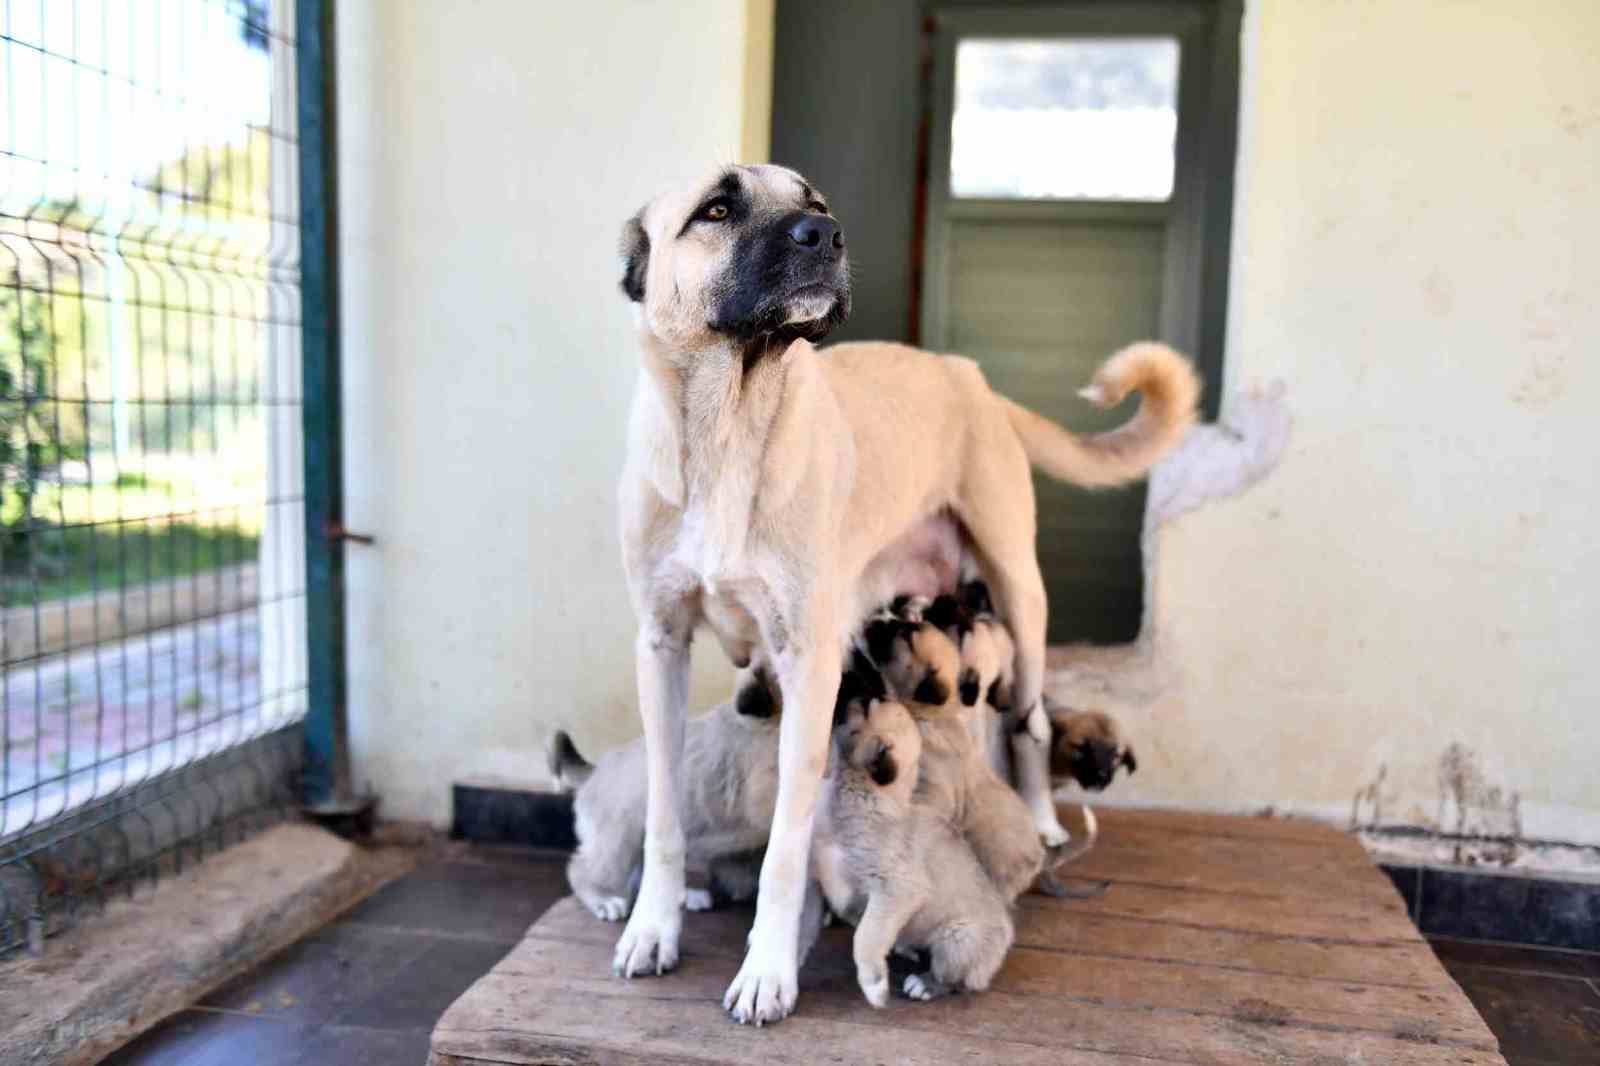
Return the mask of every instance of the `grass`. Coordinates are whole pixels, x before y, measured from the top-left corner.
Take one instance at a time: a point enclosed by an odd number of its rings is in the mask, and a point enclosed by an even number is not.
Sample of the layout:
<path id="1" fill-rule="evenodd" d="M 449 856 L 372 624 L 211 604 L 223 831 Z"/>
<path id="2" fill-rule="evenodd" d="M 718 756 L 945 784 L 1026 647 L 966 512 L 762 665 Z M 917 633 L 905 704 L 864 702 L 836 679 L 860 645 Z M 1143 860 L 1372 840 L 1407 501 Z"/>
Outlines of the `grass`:
<path id="1" fill-rule="evenodd" d="M 198 573 L 257 559 L 258 533 L 229 525 L 201 525 L 183 522 L 151 521 L 98 527 L 43 527 L 28 535 L 34 542 L 33 565 L 30 571 L 25 542 L 14 537 L 6 546 L 5 571 L 0 577 L 0 605 L 11 606 L 35 602 L 34 577 L 38 575 L 37 602 L 43 603 L 97 589 L 105 590 Z"/>
<path id="2" fill-rule="evenodd" d="M 0 607 L 44 603 L 98 589 L 102 591 L 205 572 L 257 559 L 261 518 L 260 504 L 231 505 L 254 498 L 265 475 L 248 461 L 206 462 L 202 457 L 141 456 L 142 469 L 123 471 L 114 479 L 91 484 L 42 482 L 33 503 L 34 527 L 26 533 L 16 498 L 6 500 L 10 510 L 0 516 Z"/>

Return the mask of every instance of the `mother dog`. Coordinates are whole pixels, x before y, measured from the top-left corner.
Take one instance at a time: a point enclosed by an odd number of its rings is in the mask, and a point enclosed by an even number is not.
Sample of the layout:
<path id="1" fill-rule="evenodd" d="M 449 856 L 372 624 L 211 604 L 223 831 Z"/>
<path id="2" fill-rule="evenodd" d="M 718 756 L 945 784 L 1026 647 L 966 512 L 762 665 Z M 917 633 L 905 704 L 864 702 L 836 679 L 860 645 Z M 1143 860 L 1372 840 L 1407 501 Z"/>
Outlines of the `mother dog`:
<path id="1" fill-rule="evenodd" d="M 1188 363 L 1163 345 L 1137 344 L 1108 360 L 1083 395 L 1106 406 L 1139 389 L 1145 398 L 1136 417 L 1115 431 L 1083 438 L 992 392 L 975 362 L 887 343 L 841 344 L 821 353 L 811 346 L 849 313 L 849 277 L 843 232 L 819 193 L 794 171 L 774 166 L 738 166 L 653 200 L 625 226 L 623 291 L 638 304 L 642 364 L 634 397 L 620 498 L 624 565 L 639 624 L 635 661 L 649 777 L 643 878 L 612 965 L 623 976 L 670 970 L 677 963 L 685 878 L 677 773 L 683 746 L 690 637 L 705 622 L 737 666 L 760 654 L 779 683 L 783 707 L 777 800 L 747 955 L 723 1002 L 737 1021 L 760 1024 L 784 1018 L 796 1000 L 798 924 L 807 880 L 808 850 L 848 631 L 942 544 L 958 542 L 981 569 L 1017 641 L 1014 706 L 1020 724 L 1013 741 L 1021 786 L 1047 844 L 1066 840 L 1050 803 L 1041 692 L 1048 604 L 1035 552 L 1035 510 L 1029 463 L 1080 486 L 1110 486 L 1140 476 L 1179 439 L 1192 421 L 1199 386 Z"/>

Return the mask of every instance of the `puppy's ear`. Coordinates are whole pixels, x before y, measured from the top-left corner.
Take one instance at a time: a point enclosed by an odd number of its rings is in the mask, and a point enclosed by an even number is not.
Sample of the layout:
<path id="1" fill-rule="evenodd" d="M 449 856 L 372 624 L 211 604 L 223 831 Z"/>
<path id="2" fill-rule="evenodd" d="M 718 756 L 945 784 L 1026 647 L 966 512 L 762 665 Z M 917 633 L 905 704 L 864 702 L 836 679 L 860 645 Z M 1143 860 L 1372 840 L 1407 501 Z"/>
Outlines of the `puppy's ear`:
<path id="1" fill-rule="evenodd" d="M 955 597 L 948 595 L 941 595 L 930 603 L 923 613 L 923 621 L 943 630 L 959 629 L 962 618 L 962 610 Z"/>
<path id="2" fill-rule="evenodd" d="M 643 210 L 624 225 L 620 245 L 620 251 L 625 263 L 621 286 L 623 292 L 632 302 L 642 302 L 645 291 L 645 279 L 650 250 L 650 240 L 642 224 Z"/>
<path id="3" fill-rule="evenodd" d="M 1133 750 L 1130 746 L 1124 749 L 1120 764 L 1127 769 L 1127 772 L 1131 775 L 1137 771 L 1137 761 Z"/>
<path id="4" fill-rule="evenodd" d="M 964 706 L 971 707 L 976 705 L 980 694 L 980 682 L 979 677 L 975 669 L 969 668 L 961 674 L 959 688 L 961 701 Z"/>
<path id="5" fill-rule="evenodd" d="M 756 718 L 769 718 L 773 716 L 776 709 L 770 680 L 763 671 L 757 670 L 745 679 L 736 696 L 735 707 L 739 714 Z"/>
<path id="6" fill-rule="evenodd" d="M 867 625 L 864 634 L 867 653 L 876 664 L 889 664 L 893 657 L 893 644 L 904 628 L 904 624 L 894 619 L 876 619 Z"/>
<path id="7" fill-rule="evenodd" d="M 891 747 L 878 738 L 874 737 L 869 739 L 858 753 L 858 765 L 867 771 L 872 781 L 879 786 L 886 786 L 893 783 L 898 777 L 898 766 Z"/>
<path id="8" fill-rule="evenodd" d="M 975 614 L 993 613 L 992 599 L 987 584 L 980 579 L 967 583 L 960 591 L 961 604 L 966 610 Z"/>
<path id="9" fill-rule="evenodd" d="M 931 706 L 943 706 L 950 698 L 951 693 L 948 684 L 934 672 L 930 672 L 923 677 L 911 696 L 916 702 Z"/>
<path id="10" fill-rule="evenodd" d="M 1003 712 L 1010 709 L 1009 693 L 1003 688 L 1001 679 L 996 678 L 991 684 L 985 698 L 996 712 Z"/>

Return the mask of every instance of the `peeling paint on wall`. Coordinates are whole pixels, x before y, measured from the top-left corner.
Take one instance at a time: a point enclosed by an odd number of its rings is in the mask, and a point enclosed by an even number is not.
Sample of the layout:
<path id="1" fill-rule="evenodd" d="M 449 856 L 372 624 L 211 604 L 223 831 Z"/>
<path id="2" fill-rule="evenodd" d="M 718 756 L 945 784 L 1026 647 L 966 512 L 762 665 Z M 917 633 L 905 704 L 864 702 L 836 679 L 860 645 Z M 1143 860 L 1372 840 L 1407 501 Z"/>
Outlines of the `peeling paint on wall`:
<path id="1" fill-rule="evenodd" d="M 1050 649 L 1046 688 L 1051 698 L 1069 705 L 1116 709 L 1148 706 L 1175 682 L 1172 665 L 1159 655 L 1154 623 L 1160 526 L 1198 508 L 1239 495 L 1267 476 L 1281 462 L 1293 427 L 1282 380 L 1240 391 L 1226 405 L 1223 419 L 1194 428 L 1177 450 L 1157 465 L 1151 473 L 1141 540 L 1145 596 L 1140 634 L 1133 644 L 1111 647 L 1072 645 Z"/>

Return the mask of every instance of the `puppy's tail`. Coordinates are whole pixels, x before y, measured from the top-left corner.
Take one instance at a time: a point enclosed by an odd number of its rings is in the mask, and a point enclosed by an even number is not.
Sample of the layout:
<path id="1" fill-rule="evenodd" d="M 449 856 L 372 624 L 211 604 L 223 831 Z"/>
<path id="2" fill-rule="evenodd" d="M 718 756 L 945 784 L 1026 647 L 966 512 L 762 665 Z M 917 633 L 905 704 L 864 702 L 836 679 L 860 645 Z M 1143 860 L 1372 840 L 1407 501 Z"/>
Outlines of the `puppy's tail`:
<path id="1" fill-rule="evenodd" d="M 1056 479 L 1089 488 L 1112 487 L 1139 478 L 1180 441 L 1195 420 L 1201 382 L 1189 361 L 1165 344 L 1147 341 L 1130 345 L 1109 358 L 1079 394 L 1102 409 L 1116 406 L 1133 390 L 1142 393 L 1141 407 L 1129 421 L 1111 431 L 1090 435 L 1077 434 L 1010 400 L 1003 400 L 1009 420 L 1022 441 L 1030 462 Z"/>
<path id="2" fill-rule="evenodd" d="M 551 776 L 562 791 L 574 791 L 582 786 L 595 769 L 578 751 L 567 733 L 558 729 L 552 736 L 547 749 L 548 768 Z"/>

